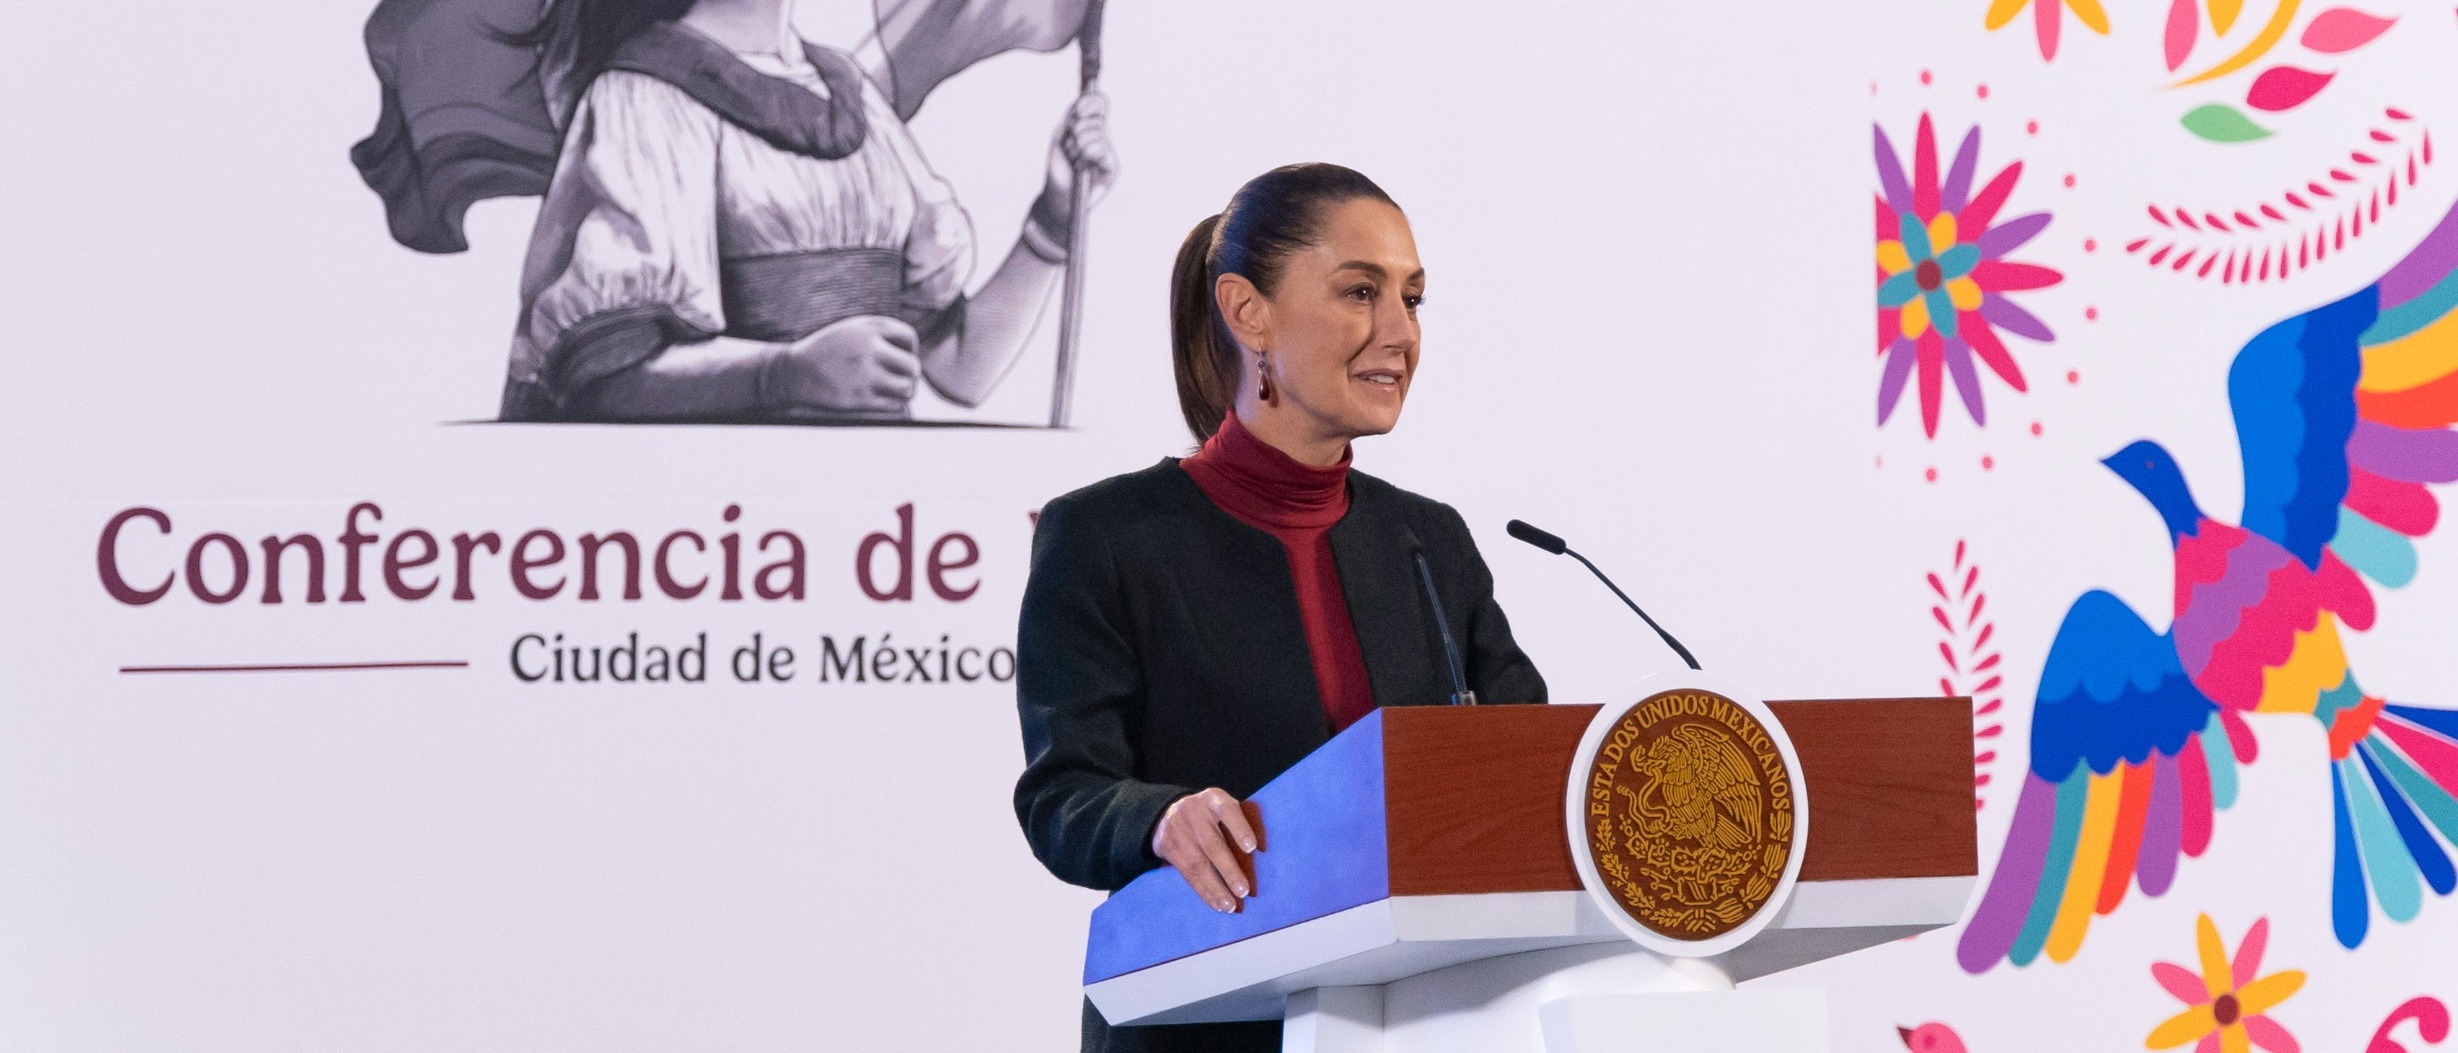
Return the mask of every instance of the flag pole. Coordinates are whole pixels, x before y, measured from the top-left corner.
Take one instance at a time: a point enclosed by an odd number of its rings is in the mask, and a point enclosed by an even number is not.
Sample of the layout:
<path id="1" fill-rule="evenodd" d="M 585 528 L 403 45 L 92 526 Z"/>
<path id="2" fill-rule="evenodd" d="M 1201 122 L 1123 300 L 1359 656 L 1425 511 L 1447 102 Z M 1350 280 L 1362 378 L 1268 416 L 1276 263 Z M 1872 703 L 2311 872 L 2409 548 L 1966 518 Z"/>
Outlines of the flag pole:
<path id="1" fill-rule="evenodd" d="M 1070 190 L 1070 229 L 1061 296 L 1061 312 L 1051 409 L 1050 428 L 1069 427 L 1074 376 L 1081 333 L 1082 300 L 1088 224 L 1088 196 L 1085 164 L 1076 162 Z M 1088 93 L 1096 89 L 1101 63 L 1100 38 L 1104 0 L 1088 0 L 1083 21 L 1077 37 L 1081 69 L 1080 92 Z"/>

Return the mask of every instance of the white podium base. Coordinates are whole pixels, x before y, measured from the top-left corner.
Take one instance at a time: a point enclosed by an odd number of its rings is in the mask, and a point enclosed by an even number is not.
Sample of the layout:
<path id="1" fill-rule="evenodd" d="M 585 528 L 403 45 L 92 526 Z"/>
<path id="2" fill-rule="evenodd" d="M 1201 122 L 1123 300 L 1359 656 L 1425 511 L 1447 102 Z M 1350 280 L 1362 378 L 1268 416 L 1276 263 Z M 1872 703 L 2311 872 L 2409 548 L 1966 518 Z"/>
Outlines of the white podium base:
<path id="1" fill-rule="evenodd" d="M 1726 975 L 1707 961 L 1665 958 L 1626 942 L 1557 948 L 1480 960 L 1374 986 L 1315 988 L 1290 995 L 1284 1020 L 1283 1053 L 1607 1053 L 1747 1051 L 1751 1053 L 1825 1053 L 1828 1047 L 1824 992 L 1809 989 L 1735 990 Z"/>

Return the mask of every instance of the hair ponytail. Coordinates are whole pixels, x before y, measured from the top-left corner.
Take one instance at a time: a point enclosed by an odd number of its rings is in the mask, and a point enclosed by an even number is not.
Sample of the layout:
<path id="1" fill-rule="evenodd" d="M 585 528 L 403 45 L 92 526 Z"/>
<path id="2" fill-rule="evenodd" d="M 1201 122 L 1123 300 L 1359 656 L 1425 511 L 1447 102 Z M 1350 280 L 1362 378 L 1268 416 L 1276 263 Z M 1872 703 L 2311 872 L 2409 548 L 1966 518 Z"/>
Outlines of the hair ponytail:
<path id="1" fill-rule="evenodd" d="M 1179 249 L 1172 271 L 1170 302 L 1173 362 L 1180 403 L 1187 425 L 1199 443 L 1209 439 L 1222 423 L 1237 398 L 1243 369 L 1240 350 L 1220 313 L 1213 290 L 1223 274 L 1243 275 L 1266 297 L 1273 295 L 1287 255 L 1317 241 L 1324 212 L 1331 206 L 1361 197 L 1394 204 L 1381 188 L 1360 173 L 1338 165 L 1316 162 L 1281 166 L 1247 182 L 1233 196 L 1225 211 L 1198 222 Z"/>
<path id="2" fill-rule="evenodd" d="M 1199 221 L 1180 247 L 1173 267 L 1170 304 L 1173 363 L 1180 403 L 1187 425 L 1200 444 L 1221 425 L 1236 395 L 1239 354 L 1234 342 L 1228 339 L 1214 299 L 1215 270 L 1212 264 L 1216 234 L 1222 217 L 1216 214 Z"/>

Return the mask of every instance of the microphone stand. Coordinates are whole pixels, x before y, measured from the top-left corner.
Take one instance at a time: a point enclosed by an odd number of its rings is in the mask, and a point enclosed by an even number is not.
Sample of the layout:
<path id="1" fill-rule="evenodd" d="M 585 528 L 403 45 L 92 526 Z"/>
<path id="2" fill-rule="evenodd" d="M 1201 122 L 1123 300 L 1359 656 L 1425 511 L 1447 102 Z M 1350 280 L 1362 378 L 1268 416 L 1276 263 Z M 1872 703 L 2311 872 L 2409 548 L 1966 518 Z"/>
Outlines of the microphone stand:
<path id="1" fill-rule="evenodd" d="M 1700 665 L 1686 648 L 1642 609 L 1605 574 L 1583 555 L 1569 548 L 1563 539 L 1515 518 L 1507 524 L 1506 531 L 1513 537 L 1549 553 L 1570 556 L 1582 564 L 1640 618 L 1694 671 L 1700 670 Z"/>

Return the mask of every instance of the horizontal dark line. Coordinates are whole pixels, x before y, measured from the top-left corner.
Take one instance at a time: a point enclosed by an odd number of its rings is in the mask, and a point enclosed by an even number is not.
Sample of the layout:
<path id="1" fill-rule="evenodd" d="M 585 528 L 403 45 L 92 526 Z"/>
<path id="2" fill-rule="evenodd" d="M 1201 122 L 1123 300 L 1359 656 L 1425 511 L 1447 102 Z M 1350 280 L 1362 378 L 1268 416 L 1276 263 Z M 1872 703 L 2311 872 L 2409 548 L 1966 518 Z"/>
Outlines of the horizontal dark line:
<path id="1" fill-rule="evenodd" d="M 172 665 L 143 665 L 118 667 L 121 674 L 221 673 L 390 670 L 467 668 L 470 662 L 457 660 L 434 660 L 430 661 L 388 661 L 352 662 Z"/>

